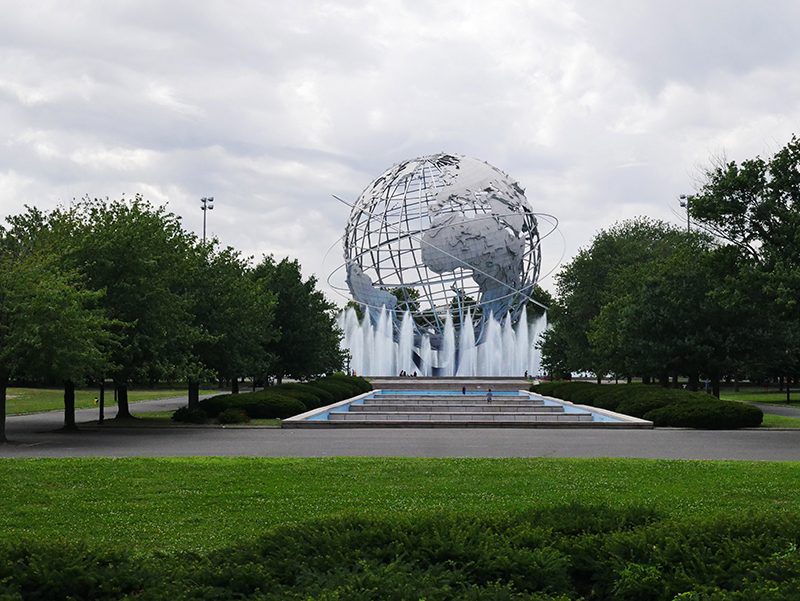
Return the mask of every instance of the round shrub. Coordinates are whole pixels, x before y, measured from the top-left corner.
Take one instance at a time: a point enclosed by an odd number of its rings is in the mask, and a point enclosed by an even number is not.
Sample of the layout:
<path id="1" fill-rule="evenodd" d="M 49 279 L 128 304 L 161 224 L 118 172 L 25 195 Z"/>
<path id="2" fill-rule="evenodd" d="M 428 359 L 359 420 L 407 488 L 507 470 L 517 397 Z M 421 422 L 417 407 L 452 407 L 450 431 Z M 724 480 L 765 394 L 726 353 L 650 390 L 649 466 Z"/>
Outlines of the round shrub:
<path id="1" fill-rule="evenodd" d="M 320 399 L 320 406 L 324 406 L 329 405 L 335 402 L 333 394 L 326 390 L 310 383 L 308 384 L 300 384 L 303 388 L 303 390 L 307 390 L 316 396 Z"/>
<path id="2" fill-rule="evenodd" d="M 362 393 L 361 386 L 353 382 L 347 380 L 344 376 L 338 377 L 331 376 L 319 379 L 313 383 L 318 384 L 321 382 L 334 384 L 338 386 L 346 388 L 350 392 L 350 396 L 356 396 Z"/>
<path id="3" fill-rule="evenodd" d="M 345 384 L 331 381 L 328 379 L 323 379 L 312 382 L 312 386 L 328 391 L 333 396 L 334 400 L 333 402 L 337 402 L 357 395 L 350 386 Z"/>
<path id="4" fill-rule="evenodd" d="M 238 424 L 247 423 L 251 421 L 249 416 L 244 412 L 234 408 L 228 408 L 220 413 L 217 417 L 220 424 Z"/>
<path id="5" fill-rule="evenodd" d="M 180 423 L 203 424 L 207 422 L 209 418 L 208 414 L 204 410 L 195 407 L 191 408 L 187 406 L 177 409 L 173 414 L 170 420 Z"/>
<path id="6" fill-rule="evenodd" d="M 552 393 L 556 387 L 564 383 L 563 381 L 557 381 L 553 382 L 543 382 L 531 386 L 530 390 L 544 396 L 553 396 Z"/>
<path id="7" fill-rule="evenodd" d="M 277 386 L 270 390 L 278 394 L 291 397 L 301 401 L 305 405 L 308 410 L 317 408 L 322 406 L 322 402 L 318 396 L 310 391 L 297 388 L 289 388 L 285 389 L 281 386 Z"/>
<path id="8" fill-rule="evenodd" d="M 307 411 L 306 406 L 303 402 L 295 398 L 271 392 L 272 388 L 266 390 L 248 393 L 221 395 L 200 401 L 200 406 L 211 417 L 217 418 L 224 410 L 231 409 L 245 413 L 252 419 L 283 419 Z"/>
<path id="9" fill-rule="evenodd" d="M 601 386 L 593 385 L 595 386 L 582 388 L 580 390 L 576 390 L 571 396 L 572 403 L 596 406 L 593 401 L 601 395 L 606 393 L 606 385 Z"/>
<path id="10" fill-rule="evenodd" d="M 645 414 L 644 418 L 652 422 L 657 427 L 680 427 L 700 429 L 734 429 L 759 426 L 763 419 L 763 412 L 757 407 L 736 402 L 719 400 L 713 397 L 706 399 L 689 399 L 677 402 L 658 409 L 653 410 Z"/>
<path id="11" fill-rule="evenodd" d="M 594 383 L 586 382 L 569 382 L 557 388 L 556 392 L 559 398 L 563 400 L 573 402 L 573 395 L 582 390 L 591 389 L 597 389 L 601 386 Z"/>
<path id="12" fill-rule="evenodd" d="M 371 384 L 364 378 L 357 376 L 351 376 L 341 373 L 336 373 L 331 377 L 337 380 L 342 380 L 358 388 L 360 394 L 369 392 L 374 389 Z"/>
<path id="13" fill-rule="evenodd" d="M 262 391 L 248 395 L 230 395 L 249 398 L 238 399 L 234 407 L 244 410 L 251 419 L 283 419 L 303 413 L 307 410 L 306 406 L 300 400 L 287 396 L 270 392 Z"/>
<path id="14" fill-rule="evenodd" d="M 198 406 L 201 409 L 206 413 L 209 418 L 215 418 L 229 406 L 231 396 L 239 396 L 237 395 L 224 394 L 226 395 L 219 395 L 205 399 L 199 401 Z"/>

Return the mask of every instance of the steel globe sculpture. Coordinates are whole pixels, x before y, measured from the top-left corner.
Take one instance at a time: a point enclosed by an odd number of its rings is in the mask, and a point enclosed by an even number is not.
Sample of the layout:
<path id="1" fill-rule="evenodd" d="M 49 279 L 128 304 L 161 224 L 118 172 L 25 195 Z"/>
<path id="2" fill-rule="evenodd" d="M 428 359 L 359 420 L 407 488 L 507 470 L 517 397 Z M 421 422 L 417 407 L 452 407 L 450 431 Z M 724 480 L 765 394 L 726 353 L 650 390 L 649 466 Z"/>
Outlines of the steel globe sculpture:
<path id="1" fill-rule="evenodd" d="M 405 161 L 393 166 L 370 183 L 352 207 L 343 240 L 347 284 L 353 299 L 367 311 L 373 326 L 377 326 L 382 314 L 390 316 L 396 341 L 400 339 L 402 327 L 399 318 L 408 312 L 413 326 L 413 344 L 418 350 L 424 342 L 436 350 L 444 346 L 449 322 L 458 346 L 460 328 L 470 322 L 476 344 L 481 344 L 491 321 L 501 324 L 518 320 L 537 282 L 541 262 L 540 241 L 537 220 L 520 185 L 506 174 L 485 162 L 462 156 L 443 153 Z"/>

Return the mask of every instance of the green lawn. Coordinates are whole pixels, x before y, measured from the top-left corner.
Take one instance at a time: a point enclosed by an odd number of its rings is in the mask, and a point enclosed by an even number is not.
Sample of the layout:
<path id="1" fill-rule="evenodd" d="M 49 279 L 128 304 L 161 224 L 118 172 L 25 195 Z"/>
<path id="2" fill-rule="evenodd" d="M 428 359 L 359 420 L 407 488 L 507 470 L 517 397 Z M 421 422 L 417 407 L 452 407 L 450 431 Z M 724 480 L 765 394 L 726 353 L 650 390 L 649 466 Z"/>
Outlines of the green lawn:
<path id="1" fill-rule="evenodd" d="M 339 458 L 309 459 L 200 458 L 138 459 L 93 458 L 89 459 L 0 459 L 0 538 L 44 540 L 86 541 L 90 544 L 126 548 L 140 552 L 214 549 L 259 535 L 273 525 L 300 522 L 310 518 L 346 512 L 374 515 L 459 509 L 486 515 L 566 503 L 607 504 L 613 507 L 649 507 L 675 517 L 744 514 L 751 510 L 800 513 L 800 463 L 605 459 L 465 459 Z"/>
<path id="2" fill-rule="evenodd" d="M 768 428 L 800 428 L 800 418 L 787 417 L 783 416 L 764 414 L 761 427 Z"/>
<path id="3" fill-rule="evenodd" d="M 761 387 L 741 387 L 739 392 L 723 387 L 720 391 L 720 398 L 728 400 L 770 403 L 786 405 L 786 392 L 779 392 L 777 387 L 771 387 L 768 391 Z M 800 390 L 792 390 L 790 406 L 800 407 Z"/>
<path id="4" fill-rule="evenodd" d="M 20 388 L 8 388 L 7 393 L 7 414 L 24 413 L 31 413 L 63 409 L 64 405 L 64 391 L 56 389 Z M 188 395 L 186 389 L 154 389 L 128 390 L 129 402 L 133 402 Z M 94 400 L 99 397 L 99 389 L 83 389 L 75 391 L 76 408 L 96 407 Z M 106 406 L 115 406 L 114 400 L 113 389 L 106 389 L 104 402 Z M 211 394 L 221 391 L 215 390 L 201 390 L 199 394 Z"/>

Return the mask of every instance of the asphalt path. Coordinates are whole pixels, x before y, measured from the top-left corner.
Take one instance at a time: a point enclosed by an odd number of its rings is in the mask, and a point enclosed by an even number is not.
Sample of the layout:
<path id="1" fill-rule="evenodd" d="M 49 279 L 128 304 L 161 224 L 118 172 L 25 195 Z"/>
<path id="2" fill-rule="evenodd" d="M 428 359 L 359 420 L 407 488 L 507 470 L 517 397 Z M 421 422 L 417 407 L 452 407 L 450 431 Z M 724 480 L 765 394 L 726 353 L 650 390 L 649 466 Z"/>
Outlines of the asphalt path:
<path id="1" fill-rule="evenodd" d="M 97 426 L 98 410 L 91 408 L 76 411 L 76 422 L 84 424 L 78 432 L 59 431 L 63 423 L 63 411 L 7 417 L 7 437 L 12 443 L 0 446 L 0 457 L 9 458 L 242 456 L 259 457 L 401 456 L 406 457 L 549 457 L 582 458 L 609 457 L 704 460 L 800 461 L 800 430 L 761 429 L 724 431 L 702 431 L 677 429 L 634 430 L 489 428 L 485 429 L 362 429 L 313 430 L 245 427 L 211 428 L 205 427 L 149 428 Z M 132 413 L 169 410 L 186 405 L 186 396 L 131 404 Z M 800 409 L 776 408 L 793 416 L 800 416 Z M 114 416 L 114 407 L 106 409 L 107 420 Z M 760 406 L 767 412 L 773 413 L 773 406 Z"/>

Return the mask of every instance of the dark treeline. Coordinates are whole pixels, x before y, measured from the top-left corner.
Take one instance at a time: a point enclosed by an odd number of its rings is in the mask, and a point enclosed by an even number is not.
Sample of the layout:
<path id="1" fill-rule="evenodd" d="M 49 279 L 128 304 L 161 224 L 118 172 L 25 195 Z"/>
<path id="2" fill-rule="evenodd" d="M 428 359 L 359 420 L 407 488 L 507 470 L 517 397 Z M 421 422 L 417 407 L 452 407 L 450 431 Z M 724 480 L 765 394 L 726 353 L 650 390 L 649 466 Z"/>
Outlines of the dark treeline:
<path id="1" fill-rule="evenodd" d="M 5 440 L 6 387 L 15 380 L 64 386 L 65 394 L 65 427 L 74 427 L 74 387 L 112 380 L 116 388 L 120 418 L 130 417 L 126 392 L 133 383 L 151 384 L 161 381 L 188 381 L 190 406 L 197 402 L 200 381 L 229 382 L 236 393 L 239 378 L 305 378 L 341 369 L 342 361 L 334 306 L 317 290 L 315 277 L 303 280 L 299 262 L 265 257 L 256 265 L 232 248 L 220 248 L 216 240 L 202 244 L 195 235 L 184 230 L 178 217 L 138 196 L 131 200 L 106 201 L 86 199 L 48 213 L 29 207 L 25 213 L 7 218 L 7 227 L 0 226 L 0 442 Z"/>
<path id="2" fill-rule="evenodd" d="M 600 377 L 636 378 L 677 385 L 678 377 L 687 377 L 690 389 L 696 390 L 701 379 L 708 379 L 718 397 L 720 379 L 787 380 L 800 376 L 800 304 L 800 141 L 796 138 L 768 160 L 757 158 L 740 163 L 720 161 L 707 171 L 699 192 L 688 198 L 688 209 L 695 226 L 691 231 L 644 218 L 626 221 L 598 234 L 557 276 L 557 298 L 548 315 L 552 326 L 542 342 L 545 369 L 555 376 L 566 377 L 575 372 L 590 372 Z"/>

